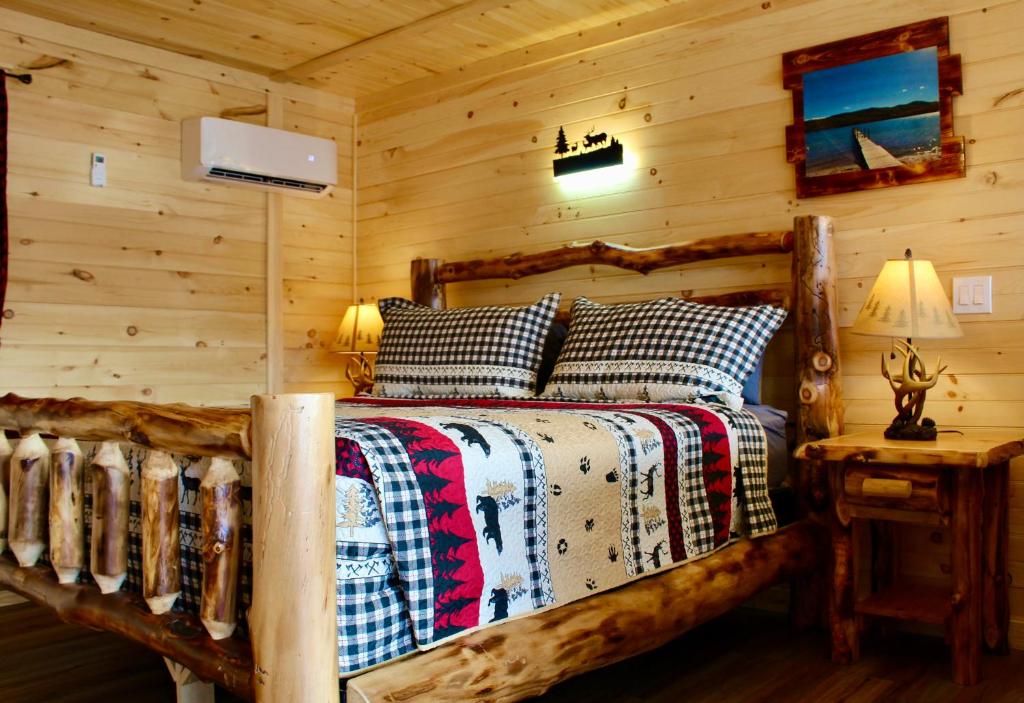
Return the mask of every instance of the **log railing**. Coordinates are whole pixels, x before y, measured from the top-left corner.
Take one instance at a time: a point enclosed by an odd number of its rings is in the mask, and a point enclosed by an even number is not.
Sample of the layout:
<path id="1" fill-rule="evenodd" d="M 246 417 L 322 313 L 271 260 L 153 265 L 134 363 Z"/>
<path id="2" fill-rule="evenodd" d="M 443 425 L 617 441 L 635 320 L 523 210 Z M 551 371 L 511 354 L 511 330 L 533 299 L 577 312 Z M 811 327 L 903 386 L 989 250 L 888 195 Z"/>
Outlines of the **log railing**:
<path id="1" fill-rule="evenodd" d="M 85 474 L 82 451 L 75 439 L 59 437 L 50 451 L 38 432 L 22 438 L 11 456 L 9 515 L 10 547 L 21 567 L 34 567 L 49 543 L 50 564 L 60 584 L 75 584 L 84 565 L 84 512 Z M 204 580 L 202 612 L 219 614 L 204 623 L 214 640 L 230 635 L 234 628 L 236 599 L 241 522 L 238 475 L 229 459 L 214 457 L 206 476 L 213 488 L 203 490 Z M 167 453 L 153 451 L 143 466 L 142 497 L 142 540 L 144 597 L 153 614 L 168 613 L 181 591 L 180 556 L 178 540 L 178 468 Z M 118 441 L 104 441 L 90 463 L 93 480 L 92 534 L 89 567 L 102 594 L 119 592 L 128 574 L 130 471 Z"/>
<path id="2" fill-rule="evenodd" d="M 120 632 L 173 659 L 199 677 L 220 683 L 238 695 L 260 701 L 337 700 L 338 690 L 334 587 L 333 395 L 258 396 L 253 400 L 263 429 L 252 452 L 252 411 L 50 399 L 26 399 L 10 394 L 0 399 L 0 428 L 20 432 L 15 447 L 0 431 L 0 552 L 9 547 L 17 562 L 0 553 L 0 584 L 54 609 L 66 620 Z M 179 470 L 170 453 L 212 457 L 200 485 L 203 575 L 199 620 L 170 611 L 182 592 L 179 535 Z M 241 479 L 233 460 L 253 458 L 254 583 L 251 616 L 252 647 L 231 637 L 236 629 L 242 529 Z M 141 471 L 142 601 L 120 591 L 128 571 L 130 471 L 121 445 L 126 441 L 151 447 Z M 85 472 L 92 472 L 93 502 L 89 570 L 99 589 L 78 582 L 85 565 Z M 87 466 L 79 441 L 102 442 Z M 180 671 L 175 683 L 195 688 L 195 680 Z M 50 567 L 36 565 L 49 546 Z M 57 436 L 49 446 L 40 433 Z"/>

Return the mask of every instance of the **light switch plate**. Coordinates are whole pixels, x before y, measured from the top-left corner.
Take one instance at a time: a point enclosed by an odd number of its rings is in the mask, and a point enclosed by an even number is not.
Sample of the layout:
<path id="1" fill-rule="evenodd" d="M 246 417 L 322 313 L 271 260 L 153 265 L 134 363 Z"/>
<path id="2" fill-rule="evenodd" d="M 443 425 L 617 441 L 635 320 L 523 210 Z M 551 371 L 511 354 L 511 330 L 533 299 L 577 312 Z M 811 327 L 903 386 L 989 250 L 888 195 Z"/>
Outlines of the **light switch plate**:
<path id="1" fill-rule="evenodd" d="M 992 313 L 992 276 L 976 276 L 974 277 L 954 277 L 952 286 L 953 294 L 953 312 L 959 314 Z"/>

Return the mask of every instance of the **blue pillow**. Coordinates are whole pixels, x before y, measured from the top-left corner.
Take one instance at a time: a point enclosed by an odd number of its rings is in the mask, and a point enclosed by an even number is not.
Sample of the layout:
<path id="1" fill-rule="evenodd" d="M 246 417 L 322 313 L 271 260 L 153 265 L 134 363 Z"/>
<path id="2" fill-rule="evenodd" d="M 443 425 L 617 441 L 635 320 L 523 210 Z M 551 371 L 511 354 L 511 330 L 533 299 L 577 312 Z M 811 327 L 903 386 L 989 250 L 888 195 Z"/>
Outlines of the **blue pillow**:
<path id="1" fill-rule="evenodd" d="M 762 357 L 753 371 L 744 384 L 741 395 L 745 403 L 754 404 L 761 404 L 761 384 L 764 360 Z"/>

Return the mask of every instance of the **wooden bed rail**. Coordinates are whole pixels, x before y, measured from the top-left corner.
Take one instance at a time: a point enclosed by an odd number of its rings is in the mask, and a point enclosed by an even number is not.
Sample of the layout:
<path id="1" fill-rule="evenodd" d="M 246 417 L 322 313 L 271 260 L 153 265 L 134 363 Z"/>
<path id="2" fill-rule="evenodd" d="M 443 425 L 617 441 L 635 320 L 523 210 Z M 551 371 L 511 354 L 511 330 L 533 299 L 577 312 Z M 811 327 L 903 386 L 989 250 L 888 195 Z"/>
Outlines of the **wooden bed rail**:
<path id="1" fill-rule="evenodd" d="M 126 441 L 163 451 L 202 456 L 223 456 L 235 459 L 249 459 L 251 455 L 250 423 L 251 415 L 250 409 L 202 408 L 179 404 L 151 404 L 127 401 L 105 402 L 74 398 L 63 400 L 50 398 L 30 399 L 9 393 L 0 398 L 0 428 L 18 430 L 23 437 L 34 432 L 76 438 L 81 441 L 98 441 L 113 440 Z"/>
<path id="2" fill-rule="evenodd" d="M 792 252 L 793 244 L 792 231 L 770 231 L 718 236 L 700 239 L 676 245 L 644 249 L 631 248 L 599 241 L 583 244 L 574 244 L 550 251 L 532 254 L 514 254 L 498 259 L 480 260 L 446 263 L 438 269 L 436 280 L 441 283 L 498 278 L 518 279 L 525 276 L 549 272 L 572 266 L 599 264 L 613 266 L 646 274 L 657 269 L 705 260 L 761 254 Z"/>
<path id="3" fill-rule="evenodd" d="M 446 262 L 436 259 L 416 259 L 411 262 L 412 297 L 417 302 L 437 308 L 444 308 L 446 303 L 445 285 L 449 283 L 502 278 L 515 279 L 581 265 L 606 265 L 647 274 L 654 270 L 701 261 L 751 255 L 788 253 L 793 251 L 794 232 L 789 230 L 715 236 L 669 246 L 639 249 L 598 241 L 585 244 L 573 244 L 556 249 L 530 254 L 514 254 L 499 258 Z"/>
<path id="4" fill-rule="evenodd" d="M 203 409 L 185 406 L 20 398 L 10 394 L 0 399 L 0 428 L 19 431 L 22 437 L 14 449 L 0 431 L 0 552 L 8 546 L 18 562 L 0 554 L 0 584 L 55 610 L 64 620 L 122 633 L 241 696 L 259 701 L 338 701 L 334 517 L 334 396 L 330 394 L 254 396 L 252 410 Z M 202 590 L 199 619 L 170 612 L 182 591 L 179 536 L 179 469 L 169 453 L 212 456 L 201 482 Z M 252 456 L 253 472 L 253 601 L 249 616 L 252 646 L 231 637 L 236 627 L 242 525 L 240 476 L 233 460 Z M 142 600 L 121 592 L 128 568 L 130 470 L 120 444 L 126 440 L 151 448 L 141 468 Z M 98 587 L 76 583 L 85 566 L 84 500 L 86 471 L 92 474 L 93 500 L 89 570 Z M 78 440 L 102 441 L 87 467 Z M 177 666 L 179 690 L 193 680 Z M 52 567 L 35 566 L 47 548 Z M 42 432 L 58 435 L 51 448 L 41 437 Z M 212 687 L 203 693 L 212 702 Z"/>
<path id="5" fill-rule="evenodd" d="M 788 578 L 796 578 L 822 566 L 826 531 L 815 521 L 802 520 L 769 536 L 739 542 L 714 554 L 567 605 L 490 627 L 411 658 L 404 659 L 350 679 L 347 689 L 349 703 L 373 703 L 391 701 L 406 703 L 450 703 L 473 700 L 507 703 L 541 695 L 559 681 L 655 649 L 694 627 L 735 608 L 765 588 Z"/>

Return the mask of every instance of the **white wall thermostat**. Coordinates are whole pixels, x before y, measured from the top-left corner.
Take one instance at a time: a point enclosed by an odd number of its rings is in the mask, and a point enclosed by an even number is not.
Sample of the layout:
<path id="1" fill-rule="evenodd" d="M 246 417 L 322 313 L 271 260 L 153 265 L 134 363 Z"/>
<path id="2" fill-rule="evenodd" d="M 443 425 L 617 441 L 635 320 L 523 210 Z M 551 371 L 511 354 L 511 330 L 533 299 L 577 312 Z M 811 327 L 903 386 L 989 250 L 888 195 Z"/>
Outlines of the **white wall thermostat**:
<path id="1" fill-rule="evenodd" d="M 93 153 L 91 163 L 90 184 L 95 187 L 104 187 L 106 184 L 106 160 L 105 155 L 98 153 Z"/>

